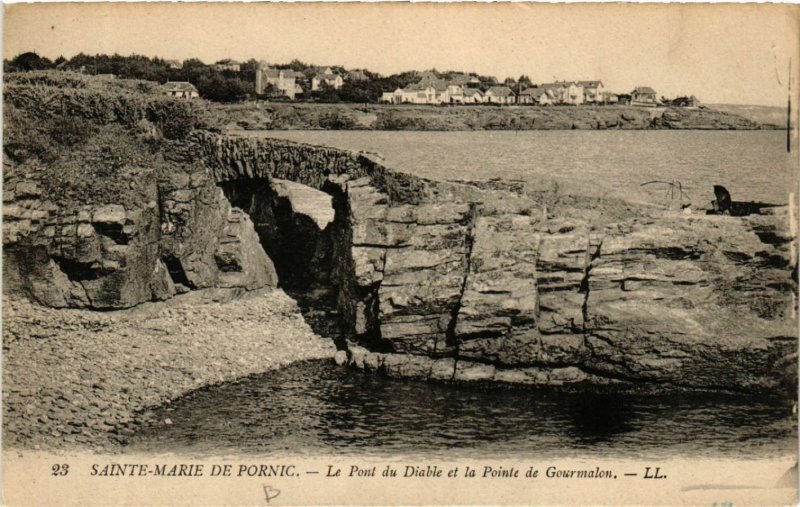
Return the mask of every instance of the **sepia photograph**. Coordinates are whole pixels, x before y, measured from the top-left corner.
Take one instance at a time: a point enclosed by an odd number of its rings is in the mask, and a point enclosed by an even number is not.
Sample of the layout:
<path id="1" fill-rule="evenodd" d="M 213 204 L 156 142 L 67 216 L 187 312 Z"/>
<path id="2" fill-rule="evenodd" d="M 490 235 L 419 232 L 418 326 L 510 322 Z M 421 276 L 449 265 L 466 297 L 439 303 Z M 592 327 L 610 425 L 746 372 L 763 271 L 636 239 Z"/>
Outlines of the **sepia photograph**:
<path id="1" fill-rule="evenodd" d="M 789 4 L 291 3 L 97 3 L 5 4 L 3 13 L 2 396 L 3 504 L 20 505 L 795 505 L 798 500 L 798 248 L 800 8 Z"/>

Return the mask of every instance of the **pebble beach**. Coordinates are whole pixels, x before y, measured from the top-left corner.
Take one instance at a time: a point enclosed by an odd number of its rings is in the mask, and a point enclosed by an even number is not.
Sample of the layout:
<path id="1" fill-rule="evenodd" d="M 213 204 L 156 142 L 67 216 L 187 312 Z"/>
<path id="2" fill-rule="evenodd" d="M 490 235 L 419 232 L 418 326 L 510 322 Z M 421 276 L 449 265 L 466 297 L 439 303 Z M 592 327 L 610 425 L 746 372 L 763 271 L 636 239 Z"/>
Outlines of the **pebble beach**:
<path id="1" fill-rule="evenodd" d="M 149 303 L 127 310 L 103 312 L 43 308 L 20 299 L 3 298 L 3 440 L 6 448 L 62 450 L 79 447 L 96 451 L 113 452 L 122 448 L 147 410 L 162 405 L 193 390 L 281 367 L 295 361 L 334 357 L 334 342 L 317 336 L 304 321 L 295 301 L 279 290 L 258 291 L 234 298 L 228 291 L 194 291 L 165 302 Z"/>

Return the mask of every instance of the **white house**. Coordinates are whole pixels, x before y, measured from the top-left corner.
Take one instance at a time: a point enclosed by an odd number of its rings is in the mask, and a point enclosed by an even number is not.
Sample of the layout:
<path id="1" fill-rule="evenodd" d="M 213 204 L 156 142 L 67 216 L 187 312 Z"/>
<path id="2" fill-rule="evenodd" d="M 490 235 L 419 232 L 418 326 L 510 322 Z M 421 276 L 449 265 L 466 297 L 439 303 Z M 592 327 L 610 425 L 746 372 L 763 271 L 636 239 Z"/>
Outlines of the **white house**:
<path id="1" fill-rule="evenodd" d="M 543 83 L 540 87 L 545 93 L 549 99 L 552 104 L 559 104 L 564 102 L 566 91 L 563 83 L 558 82 L 554 83 Z"/>
<path id="2" fill-rule="evenodd" d="M 599 103 L 604 101 L 604 89 L 602 81 L 579 81 L 577 84 L 583 87 L 584 95 L 584 102 L 589 103 Z"/>
<path id="3" fill-rule="evenodd" d="M 583 86 L 576 82 L 570 82 L 565 85 L 566 92 L 565 96 L 564 103 L 572 105 L 581 105 L 584 101 L 584 90 Z"/>
<path id="4" fill-rule="evenodd" d="M 333 71 L 330 67 L 326 67 L 323 71 L 318 73 L 312 78 L 311 87 L 312 91 L 318 91 L 324 83 L 337 90 L 343 86 L 344 82 L 343 78 L 338 74 Z"/>
<path id="5" fill-rule="evenodd" d="M 544 88 L 538 87 L 532 87 L 521 92 L 518 98 L 518 103 L 523 104 L 546 105 L 552 104 L 552 100 Z"/>
<path id="6" fill-rule="evenodd" d="M 215 64 L 213 66 L 215 70 L 222 71 L 229 70 L 227 71 L 239 72 L 241 68 L 241 64 L 237 61 L 230 59 L 225 59 L 219 61 Z"/>
<path id="7" fill-rule="evenodd" d="M 427 85 L 435 90 L 435 96 L 433 102 L 434 104 L 449 103 L 451 102 L 450 91 L 450 85 L 447 81 L 443 80 L 437 80 Z"/>
<path id="8" fill-rule="evenodd" d="M 515 101 L 515 94 L 508 86 L 493 86 L 488 89 L 484 95 L 484 102 L 488 103 L 503 104 L 513 104 Z"/>
<path id="9" fill-rule="evenodd" d="M 303 90 L 297 82 L 297 78 L 304 76 L 300 73 L 286 69 L 274 69 L 261 62 L 256 71 L 256 77 L 255 90 L 256 94 L 263 94 L 268 85 L 272 86 L 281 94 L 291 99 L 295 98 L 297 94 L 302 94 Z"/>
<path id="10" fill-rule="evenodd" d="M 637 86 L 631 93 L 631 104 L 636 105 L 653 106 L 657 105 L 656 91 L 650 87 L 644 86 Z"/>
<path id="11" fill-rule="evenodd" d="M 463 88 L 463 102 L 466 104 L 479 104 L 484 102 L 484 98 L 483 94 L 479 89 L 475 88 Z"/>
<path id="12" fill-rule="evenodd" d="M 541 85 L 548 95 L 554 104 L 562 104 L 579 105 L 584 103 L 584 91 L 583 86 L 576 82 L 560 81 L 553 83 L 546 83 Z"/>
<path id="13" fill-rule="evenodd" d="M 450 81 L 447 86 L 447 93 L 449 98 L 448 102 L 453 103 L 464 103 L 464 86 L 453 81 Z"/>
<path id="14" fill-rule="evenodd" d="M 195 86 L 188 82 L 166 82 L 161 88 L 163 94 L 168 96 L 180 98 L 190 99 L 199 98 L 199 93 Z"/>

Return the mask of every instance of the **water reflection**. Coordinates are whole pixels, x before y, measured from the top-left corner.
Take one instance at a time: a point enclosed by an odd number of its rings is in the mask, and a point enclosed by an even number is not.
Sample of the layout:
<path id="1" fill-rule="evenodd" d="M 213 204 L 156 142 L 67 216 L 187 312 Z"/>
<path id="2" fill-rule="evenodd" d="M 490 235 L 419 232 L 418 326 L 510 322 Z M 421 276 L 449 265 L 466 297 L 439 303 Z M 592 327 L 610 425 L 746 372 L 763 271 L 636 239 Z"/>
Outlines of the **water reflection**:
<path id="1" fill-rule="evenodd" d="M 130 446 L 132 450 L 174 452 L 284 452 L 317 454 L 354 452 L 418 454 L 443 458 L 501 455 L 572 456 L 590 452 L 605 456 L 649 457 L 668 456 L 772 456 L 792 454 L 796 446 L 797 432 L 788 403 L 739 396 L 679 395 L 662 396 L 600 393 L 571 393 L 486 386 L 471 386 L 395 380 L 342 369 L 325 360 L 296 364 L 278 371 L 194 393 L 156 412 L 155 421 L 135 435 Z M 168 417 L 172 425 L 162 423 Z"/>

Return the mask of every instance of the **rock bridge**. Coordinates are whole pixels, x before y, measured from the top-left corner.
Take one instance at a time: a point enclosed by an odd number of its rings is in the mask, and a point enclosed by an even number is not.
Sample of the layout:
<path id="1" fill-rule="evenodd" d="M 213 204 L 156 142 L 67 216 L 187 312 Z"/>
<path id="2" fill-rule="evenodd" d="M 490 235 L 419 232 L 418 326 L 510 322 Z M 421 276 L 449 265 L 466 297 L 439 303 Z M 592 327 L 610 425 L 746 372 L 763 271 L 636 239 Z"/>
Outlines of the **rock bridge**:
<path id="1" fill-rule="evenodd" d="M 53 208 L 33 185 L 14 181 L 6 207 L 4 279 L 9 290 L 21 291 L 41 303 L 58 307 L 121 308 L 199 288 L 223 287 L 250 290 L 279 284 L 312 308 L 325 308 L 322 320 L 333 324 L 348 363 L 393 375 L 450 380 L 485 380 L 537 385 L 610 384 L 629 386 L 658 385 L 732 391 L 766 391 L 785 381 L 796 350 L 794 304 L 794 238 L 786 207 L 772 207 L 747 217 L 708 216 L 531 192 L 515 182 L 433 182 L 391 170 L 369 156 L 337 149 L 280 141 L 197 132 L 167 152 L 185 170 L 161 176 L 150 199 L 135 210 L 116 205 L 65 211 Z"/>

